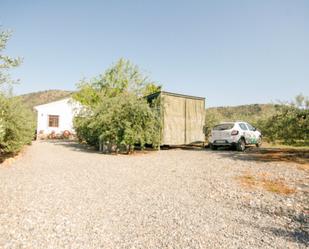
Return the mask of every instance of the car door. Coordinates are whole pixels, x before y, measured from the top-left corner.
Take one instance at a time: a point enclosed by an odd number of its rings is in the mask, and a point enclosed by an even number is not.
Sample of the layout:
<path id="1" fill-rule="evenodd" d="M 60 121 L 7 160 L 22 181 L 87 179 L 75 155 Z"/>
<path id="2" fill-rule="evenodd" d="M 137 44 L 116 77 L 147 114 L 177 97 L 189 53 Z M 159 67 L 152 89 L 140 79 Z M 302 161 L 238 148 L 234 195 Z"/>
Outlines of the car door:
<path id="1" fill-rule="evenodd" d="M 245 138 L 246 144 L 250 144 L 251 142 L 251 134 L 249 129 L 245 123 L 239 123 L 239 126 L 242 131 L 243 137 Z"/>
<path id="2" fill-rule="evenodd" d="M 251 125 L 247 123 L 246 124 L 249 130 L 250 136 L 250 144 L 256 144 L 258 139 L 255 128 Z"/>

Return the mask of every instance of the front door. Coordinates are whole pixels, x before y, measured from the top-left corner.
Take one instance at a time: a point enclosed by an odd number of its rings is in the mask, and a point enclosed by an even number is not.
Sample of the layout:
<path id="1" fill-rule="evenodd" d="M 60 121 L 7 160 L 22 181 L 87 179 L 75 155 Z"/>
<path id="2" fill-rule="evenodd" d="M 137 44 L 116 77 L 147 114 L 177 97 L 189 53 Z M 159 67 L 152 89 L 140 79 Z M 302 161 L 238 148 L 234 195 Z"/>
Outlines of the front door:
<path id="1" fill-rule="evenodd" d="M 257 143 L 259 138 L 258 138 L 255 130 L 254 127 L 247 123 L 248 124 L 246 124 L 249 130 L 250 134 L 250 144 L 255 144 Z"/>

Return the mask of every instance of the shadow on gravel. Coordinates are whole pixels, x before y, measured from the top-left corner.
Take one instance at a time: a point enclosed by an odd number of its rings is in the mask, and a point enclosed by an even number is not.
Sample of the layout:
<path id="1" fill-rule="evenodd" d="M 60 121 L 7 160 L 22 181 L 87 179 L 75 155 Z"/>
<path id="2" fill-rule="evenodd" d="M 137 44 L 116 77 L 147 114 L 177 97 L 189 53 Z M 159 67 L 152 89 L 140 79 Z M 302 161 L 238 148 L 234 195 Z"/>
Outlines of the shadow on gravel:
<path id="1" fill-rule="evenodd" d="M 309 164 L 309 150 L 286 149 L 272 148 L 257 148 L 251 147 L 247 148 L 245 152 L 230 151 L 230 153 L 220 153 L 220 151 L 216 152 L 223 157 L 226 157 L 237 160 L 250 161 L 273 162 L 293 162 L 301 164 Z"/>
<path id="2" fill-rule="evenodd" d="M 10 153 L 4 154 L 5 153 L 1 154 L 0 155 L 0 165 L 2 163 L 7 159 L 14 157 L 14 154 Z"/>
<path id="3" fill-rule="evenodd" d="M 207 150 L 203 147 L 205 146 L 193 145 L 181 145 L 179 146 L 161 146 L 161 150 L 171 150 L 178 149 L 192 151 L 200 151 Z"/>
<path id="4" fill-rule="evenodd" d="M 54 144 L 54 145 L 66 147 L 74 151 L 76 151 L 88 153 L 100 154 L 98 150 L 97 150 L 93 147 L 85 144 L 81 144 L 76 141 L 72 140 L 44 140 L 44 142 Z"/>
<path id="5" fill-rule="evenodd" d="M 300 213 L 296 213 L 295 210 L 287 208 L 277 208 L 277 210 L 270 210 L 270 208 L 264 207 L 266 208 L 256 207 L 246 207 L 249 209 L 253 210 L 254 213 L 259 212 L 263 216 L 269 216 L 273 218 L 279 218 L 284 219 L 287 223 L 284 228 L 259 226 L 257 223 L 252 223 L 248 225 L 255 227 L 263 232 L 270 233 L 277 237 L 282 237 L 283 239 L 307 246 L 309 246 L 309 215 L 307 210 L 304 210 Z"/>
<path id="6" fill-rule="evenodd" d="M 202 146 L 198 145 L 186 145 L 184 146 L 162 146 L 160 150 L 171 150 L 178 149 L 198 152 L 203 151 L 210 151 L 219 155 L 226 158 L 237 160 L 250 161 L 273 162 L 295 162 L 303 165 L 303 169 L 309 170 L 309 150 L 284 149 L 268 148 L 259 148 L 251 147 L 247 148 L 245 152 L 240 152 L 226 148 L 220 148 L 216 151 L 212 151 L 210 149 L 206 149 Z M 44 140 L 44 142 L 50 143 L 70 148 L 75 151 L 90 153 L 102 154 L 93 147 L 85 144 L 81 144 L 76 141 L 70 140 Z M 153 151 L 151 148 L 149 151 Z"/>
<path id="7" fill-rule="evenodd" d="M 297 243 L 305 245 L 307 248 L 309 245 L 309 233 L 303 230 L 299 229 L 292 229 L 294 230 L 289 229 L 273 228 L 266 228 L 266 230 L 268 230 L 276 236 L 278 237 L 282 237 L 287 240 L 297 242 Z"/>
<path id="8" fill-rule="evenodd" d="M 137 148 L 134 152 L 129 154 L 126 152 L 120 152 L 116 153 L 116 152 L 109 153 L 105 153 L 101 152 L 94 147 L 95 146 L 90 146 L 86 144 L 82 144 L 74 140 L 44 140 L 44 142 L 50 143 L 55 145 L 57 146 L 61 146 L 66 147 L 74 151 L 82 152 L 87 153 L 106 155 L 128 155 L 133 156 L 145 154 L 156 151 L 156 150 L 148 148 L 141 150 Z"/>
<path id="9" fill-rule="evenodd" d="M 58 140 L 54 139 L 56 140 L 43 140 L 43 142 L 52 143 L 50 144 L 58 145 L 70 148 L 76 151 L 78 151 L 90 153 L 96 153 L 101 154 L 95 147 L 87 145 L 88 144 L 81 144 L 74 140 Z M 161 146 L 160 150 L 172 150 L 177 149 L 195 151 L 201 151 L 205 150 L 205 148 L 201 146 L 191 145 L 184 145 L 182 146 Z M 150 148 L 146 148 L 145 151 L 152 151 L 154 150 Z M 140 151 L 141 150 L 137 147 L 136 151 Z"/>

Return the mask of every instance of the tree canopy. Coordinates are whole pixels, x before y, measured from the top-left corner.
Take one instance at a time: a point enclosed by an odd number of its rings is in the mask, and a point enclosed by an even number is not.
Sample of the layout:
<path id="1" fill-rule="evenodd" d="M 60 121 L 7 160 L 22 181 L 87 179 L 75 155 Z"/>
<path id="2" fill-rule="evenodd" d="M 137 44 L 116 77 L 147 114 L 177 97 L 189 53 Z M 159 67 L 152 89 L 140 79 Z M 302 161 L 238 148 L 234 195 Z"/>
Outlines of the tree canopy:
<path id="1" fill-rule="evenodd" d="M 99 103 L 101 98 L 108 97 L 115 97 L 125 93 L 132 94 L 138 97 L 141 97 L 155 92 L 160 91 L 161 87 L 142 74 L 139 68 L 128 60 L 120 59 L 118 62 L 109 68 L 102 74 L 89 80 L 83 79 L 77 84 L 78 92 L 73 95 L 73 98 L 81 103 L 86 106 L 92 107 Z"/>
<path id="2" fill-rule="evenodd" d="M 133 150 L 135 144 L 139 144 L 142 148 L 146 144 L 159 145 L 160 133 L 160 116 L 157 109 L 151 107 L 143 96 L 159 91 L 161 87 L 157 85 L 142 74 L 137 66 L 126 60 L 120 59 L 117 63 L 100 75 L 88 81 L 82 80 L 78 85 L 79 91 L 73 95 L 73 98 L 82 104 L 84 108 L 74 120 L 74 126 L 78 137 L 88 143 L 97 147 L 101 145 L 107 146 L 111 152 L 113 147 L 117 151 L 123 148 L 129 151 Z"/>
<path id="3" fill-rule="evenodd" d="M 7 45 L 7 43 L 11 36 L 11 32 L 5 30 L 1 30 L 0 33 L 0 86 L 2 86 L 5 84 L 9 85 L 18 81 L 11 79 L 10 75 L 8 72 L 9 69 L 19 66 L 21 64 L 22 60 L 21 58 L 13 58 L 9 56 L 2 54 L 5 49 Z"/>
<path id="4" fill-rule="evenodd" d="M 24 144 L 30 143 L 34 135 L 34 121 L 32 113 L 24 107 L 20 101 L 11 97 L 8 93 L 3 87 L 5 85 L 10 88 L 16 81 L 12 80 L 9 73 L 9 69 L 16 67 L 21 63 L 21 58 L 12 58 L 3 54 L 3 52 L 11 35 L 11 33 L 7 31 L 0 31 L 0 100 L 0 154 L 7 153 L 13 153 L 17 152 L 21 149 Z"/>
<path id="5" fill-rule="evenodd" d="M 267 119 L 258 121 L 258 124 L 264 132 L 264 135 L 271 141 L 279 141 L 285 144 L 294 145 L 302 145 L 309 146 L 309 104 L 308 97 L 301 95 L 296 96 L 294 101 L 287 103 L 283 103 L 277 106 L 277 112 L 272 116 Z"/>

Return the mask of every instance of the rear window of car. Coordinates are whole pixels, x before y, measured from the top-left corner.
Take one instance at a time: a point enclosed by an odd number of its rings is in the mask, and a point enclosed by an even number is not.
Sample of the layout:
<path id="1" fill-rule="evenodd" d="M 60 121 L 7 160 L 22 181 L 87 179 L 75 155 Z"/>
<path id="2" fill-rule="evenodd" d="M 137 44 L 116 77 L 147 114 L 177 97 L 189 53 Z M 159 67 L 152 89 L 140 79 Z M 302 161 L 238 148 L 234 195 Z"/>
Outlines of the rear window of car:
<path id="1" fill-rule="evenodd" d="M 228 130 L 233 128 L 234 127 L 234 123 L 227 123 L 225 124 L 220 124 L 214 127 L 213 130 L 219 130 L 217 131 L 224 130 Z"/>

